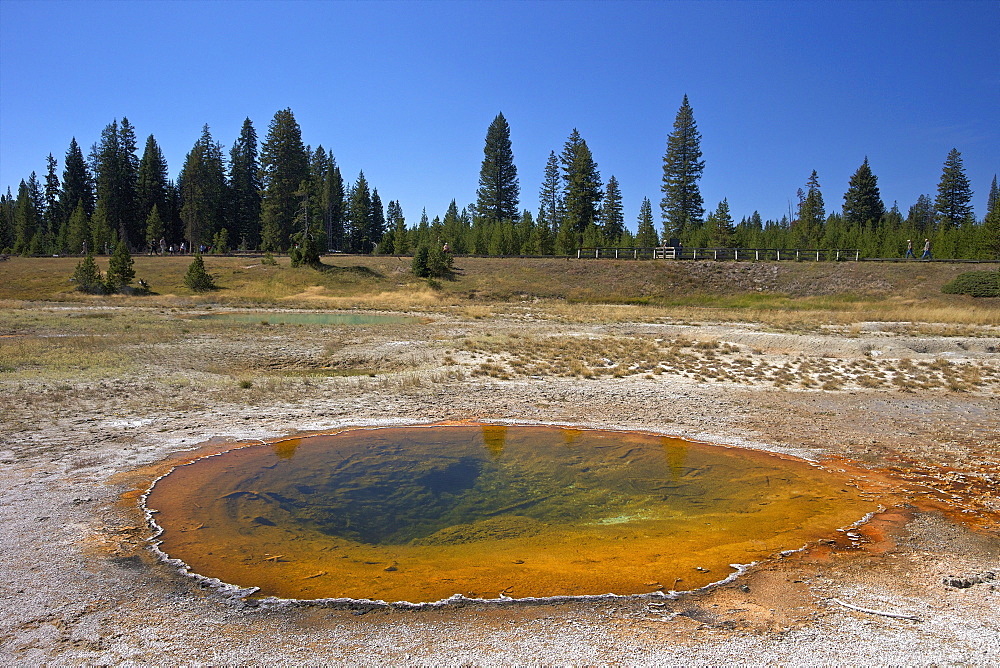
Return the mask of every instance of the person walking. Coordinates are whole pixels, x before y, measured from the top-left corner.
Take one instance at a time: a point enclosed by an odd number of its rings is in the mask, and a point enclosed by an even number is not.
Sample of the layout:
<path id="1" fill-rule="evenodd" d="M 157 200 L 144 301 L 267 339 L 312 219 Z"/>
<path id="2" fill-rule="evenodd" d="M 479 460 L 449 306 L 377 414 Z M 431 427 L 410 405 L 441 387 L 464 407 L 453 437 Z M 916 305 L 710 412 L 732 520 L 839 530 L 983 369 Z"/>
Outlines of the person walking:
<path id="1" fill-rule="evenodd" d="M 915 255 L 913 249 L 913 245 L 912 240 L 907 240 L 907 246 L 906 253 L 903 259 L 910 258 L 914 258 L 915 260 Z"/>
<path id="2" fill-rule="evenodd" d="M 933 259 L 931 252 L 931 244 L 929 239 L 925 239 L 924 249 L 922 254 L 921 259 Z"/>

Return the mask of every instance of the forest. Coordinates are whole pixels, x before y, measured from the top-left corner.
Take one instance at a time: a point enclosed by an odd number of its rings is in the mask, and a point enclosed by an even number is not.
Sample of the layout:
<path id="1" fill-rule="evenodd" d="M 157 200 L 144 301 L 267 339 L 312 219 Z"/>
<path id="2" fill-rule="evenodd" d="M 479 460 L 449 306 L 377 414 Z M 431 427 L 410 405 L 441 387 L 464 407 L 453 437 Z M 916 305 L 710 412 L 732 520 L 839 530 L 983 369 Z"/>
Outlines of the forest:
<path id="1" fill-rule="evenodd" d="M 864 258 L 900 258 L 911 239 L 918 254 L 929 238 L 935 258 L 1000 259 L 1000 196 L 995 175 L 987 196 L 986 216 L 976 220 L 972 203 L 973 191 L 957 148 L 946 155 L 936 193 L 919 196 L 904 215 L 896 203 L 887 208 L 867 156 L 850 179 L 841 203 L 827 205 L 814 169 L 797 193 L 797 205 L 779 220 L 763 220 L 757 211 L 735 222 L 726 199 L 707 209 L 697 184 L 705 167 L 693 110 L 684 95 L 663 158 L 659 222 L 648 197 L 642 201 L 634 232 L 625 224 L 620 184 L 612 174 L 605 183 L 585 139 L 574 128 L 559 153 L 549 152 L 535 212 L 523 207 L 507 119 L 499 113 L 487 129 L 476 199 L 460 208 L 454 199 L 442 216 L 421 212 L 417 221 L 408 224 L 398 200 L 384 200 L 361 171 L 352 182 L 345 180 L 331 150 L 306 145 L 291 108 L 276 112 L 261 143 L 249 117 L 227 154 L 206 125 L 188 154 L 176 180 L 170 179 L 164 154 L 151 134 L 139 156 L 135 129 L 125 117 L 107 125 L 86 156 L 73 137 L 61 166 L 50 152 L 43 180 L 34 172 L 0 197 L 0 251 L 22 255 L 109 254 L 121 241 L 133 252 L 154 253 L 181 248 L 217 253 L 237 251 L 284 252 L 306 247 L 321 252 L 407 254 L 447 244 L 452 253 L 484 255 L 569 255 L 584 247 L 648 248 L 663 245 L 697 248 L 859 249 Z"/>

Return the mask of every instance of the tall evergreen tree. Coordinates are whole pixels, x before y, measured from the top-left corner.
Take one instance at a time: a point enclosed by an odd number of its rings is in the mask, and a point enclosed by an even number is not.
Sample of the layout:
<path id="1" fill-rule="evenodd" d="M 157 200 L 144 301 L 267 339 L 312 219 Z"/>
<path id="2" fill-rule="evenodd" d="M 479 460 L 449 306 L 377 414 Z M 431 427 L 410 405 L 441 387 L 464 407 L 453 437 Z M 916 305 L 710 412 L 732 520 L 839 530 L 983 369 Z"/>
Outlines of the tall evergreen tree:
<path id="1" fill-rule="evenodd" d="M 238 138 L 230 150 L 229 173 L 228 178 L 229 200 L 227 222 L 228 228 L 237 244 L 246 248 L 258 248 L 261 241 L 261 194 L 260 165 L 258 159 L 258 141 L 255 129 L 250 119 L 245 118 Z"/>
<path id="2" fill-rule="evenodd" d="M 341 250 L 344 245 L 344 236 L 345 194 L 344 183 L 340 169 L 331 152 L 328 156 L 328 165 L 323 184 L 323 207 L 328 249 Z"/>
<path id="3" fill-rule="evenodd" d="M 135 133 L 127 118 L 123 118 L 120 125 L 115 121 L 107 126 L 102 133 L 100 142 L 96 145 L 92 158 L 96 174 L 98 207 L 103 209 L 104 223 L 132 248 L 142 243 L 144 236 L 141 221 L 137 221 L 137 193 L 138 159 L 135 154 L 136 148 Z"/>
<path id="4" fill-rule="evenodd" d="M 710 216 L 710 221 L 706 221 L 709 237 L 709 243 L 712 247 L 721 248 L 731 248 L 734 243 L 735 232 L 734 225 L 727 199 L 724 198 L 718 205 L 716 210 Z"/>
<path id="5" fill-rule="evenodd" d="M 168 184 L 169 179 L 167 162 L 152 133 L 147 138 L 143 153 L 139 163 L 137 181 L 138 214 L 144 221 L 148 220 L 151 211 L 155 206 L 160 213 L 167 208 Z M 160 237 L 154 240 L 158 242 Z"/>
<path id="6" fill-rule="evenodd" d="M 650 200 L 644 196 L 638 217 L 638 225 L 635 240 L 635 246 L 639 248 L 649 248 L 659 246 L 659 237 L 655 229 Z"/>
<path id="7" fill-rule="evenodd" d="M 15 200 L 12 195 L 10 188 L 8 186 L 6 194 L 0 195 L 0 251 L 6 252 L 12 248 L 14 235 L 13 228 L 13 224 Z"/>
<path id="8" fill-rule="evenodd" d="M 513 220 L 518 216 L 519 200 L 519 185 L 516 167 L 514 163 L 509 125 L 501 112 L 495 118 L 489 127 L 487 132 L 477 194 L 477 211 L 484 220 L 491 222 L 506 220 Z"/>
<path id="9" fill-rule="evenodd" d="M 666 150 L 663 161 L 662 193 L 661 208 L 665 238 L 682 236 L 689 227 L 701 225 L 704 214 L 704 203 L 698 184 L 704 169 L 700 144 L 701 136 L 697 128 L 692 109 L 685 94 L 682 104 L 677 113 L 672 131 L 668 137 Z"/>
<path id="10" fill-rule="evenodd" d="M 47 169 L 44 192 L 44 211 L 42 217 L 44 233 L 47 238 L 47 244 L 49 252 L 62 252 L 63 250 L 56 242 L 56 238 L 60 230 L 62 219 L 59 203 L 60 184 L 57 172 L 57 162 L 51 153 L 47 157 Z"/>
<path id="11" fill-rule="evenodd" d="M 308 155 L 302 141 L 300 128 L 290 108 L 277 111 L 271 122 L 261 153 L 261 166 L 263 197 L 261 212 L 262 237 L 261 250 L 280 251 L 288 248 L 290 231 L 300 205 L 299 192 L 302 182 L 308 179 Z"/>
<path id="12" fill-rule="evenodd" d="M 816 170 L 813 170 L 807 182 L 807 191 L 800 202 L 797 221 L 792 225 L 793 239 L 793 244 L 799 248 L 815 246 L 822 235 L 823 227 L 826 218 L 825 207 Z"/>
<path id="13" fill-rule="evenodd" d="M 885 207 L 880 195 L 876 177 L 871 170 L 867 156 L 863 163 L 851 178 L 848 189 L 844 196 L 844 219 L 848 225 L 866 225 L 871 226 L 878 223 L 885 212 Z"/>
<path id="14" fill-rule="evenodd" d="M 936 220 L 939 226 L 945 229 L 957 227 L 974 216 L 971 204 L 973 193 L 968 179 L 965 173 L 962 158 L 958 150 L 953 148 L 949 153 L 944 164 L 941 178 L 938 187 L 938 193 L 935 203 Z"/>
<path id="15" fill-rule="evenodd" d="M 933 230 L 935 217 L 933 200 L 931 199 L 930 195 L 922 194 L 918 198 L 915 204 L 910 207 L 906 221 L 906 224 L 918 232 L 924 233 L 928 233 Z"/>
<path id="16" fill-rule="evenodd" d="M 575 127 L 564 146 L 560 159 L 562 165 L 564 186 L 564 221 L 562 227 L 567 229 L 572 234 L 564 236 L 562 252 L 569 253 L 577 247 L 587 226 L 598 221 L 598 207 L 603 197 L 601 177 L 589 147 Z M 565 242 L 571 242 L 571 246 L 567 246 Z"/>
<path id="17" fill-rule="evenodd" d="M 225 223 L 224 215 L 227 196 L 222 146 L 214 140 L 206 123 L 200 137 L 187 155 L 180 177 L 181 209 L 181 218 L 184 224 L 184 237 L 188 242 L 192 251 L 199 249 L 200 245 L 211 243 L 213 236 L 223 228 Z"/>
<path id="18" fill-rule="evenodd" d="M 366 253 L 372 251 L 371 227 L 372 205 L 371 193 L 362 170 L 352 188 L 348 198 L 347 223 L 349 242 L 348 251 L 358 253 Z"/>
<path id="19" fill-rule="evenodd" d="M 82 203 L 85 214 L 88 218 L 93 215 L 95 207 L 94 181 L 81 150 L 74 136 L 67 151 L 64 166 L 61 190 L 59 200 L 64 220 L 68 220 L 69 216 L 74 212 L 78 204 Z"/>
<path id="20" fill-rule="evenodd" d="M 984 259 L 1000 259 L 1000 199 L 997 195 L 996 190 L 997 183 L 995 176 L 989 199 L 990 207 L 984 219 L 982 227 L 982 236 L 980 257 Z"/>
<path id="21" fill-rule="evenodd" d="M 625 230 L 621 190 L 616 178 L 612 175 L 609 179 L 606 187 L 600 214 L 601 230 L 606 243 L 617 245 Z"/>
<path id="22" fill-rule="evenodd" d="M 384 210 L 381 199 L 376 188 L 372 190 L 371 203 L 371 214 L 369 220 L 369 237 L 373 247 L 377 245 L 385 234 L 386 230 L 386 222 Z"/>
<path id="23" fill-rule="evenodd" d="M 1000 199 L 1000 189 L 998 189 L 997 176 L 994 175 L 988 196 L 986 212 L 991 213 Z"/>
<path id="24" fill-rule="evenodd" d="M 558 232 L 561 226 L 564 209 L 562 180 L 560 174 L 559 162 L 555 152 L 551 151 L 544 170 L 544 179 L 539 194 L 539 207 L 538 226 L 544 225 L 549 229 L 550 235 Z"/>
<path id="25" fill-rule="evenodd" d="M 18 194 L 13 213 L 13 249 L 16 254 L 28 254 L 33 252 L 32 243 L 40 231 L 42 203 L 41 189 L 36 175 L 33 171 L 26 183 L 23 179 L 19 185 Z M 39 242 L 35 241 L 35 246 Z"/>
<path id="26" fill-rule="evenodd" d="M 64 245 L 68 253 L 76 254 L 77 253 L 86 254 L 85 245 L 90 243 L 91 234 L 89 221 L 81 198 L 67 222 Z"/>

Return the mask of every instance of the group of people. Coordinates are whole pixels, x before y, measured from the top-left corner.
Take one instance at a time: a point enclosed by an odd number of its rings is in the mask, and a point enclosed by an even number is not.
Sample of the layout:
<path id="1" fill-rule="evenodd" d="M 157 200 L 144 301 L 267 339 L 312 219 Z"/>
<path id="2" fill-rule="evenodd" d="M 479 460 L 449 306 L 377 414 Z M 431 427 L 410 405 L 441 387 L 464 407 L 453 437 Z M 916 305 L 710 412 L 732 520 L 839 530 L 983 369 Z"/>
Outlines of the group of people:
<path id="1" fill-rule="evenodd" d="M 925 239 L 923 253 L 920 259 L 933 259 L 931 252 L 931 244 L 929 239 Z M 912 240 L 908 240 L 906 253 L 904 259 L 908 258 L 912 258 L 916 259 L 913 249 L 913 244 Z"/>
<path id="2" fill-rule="evenodd" d="M 177 253 L 184 254 L 187 252 L 186 242 L 182 242 L 178 245 L 170 244 L 169 246 L 162 237 L 158 243 L 159 244 L 150 244 L 150 255 L 163 255 L 168 253 L 173 254 Z"/>

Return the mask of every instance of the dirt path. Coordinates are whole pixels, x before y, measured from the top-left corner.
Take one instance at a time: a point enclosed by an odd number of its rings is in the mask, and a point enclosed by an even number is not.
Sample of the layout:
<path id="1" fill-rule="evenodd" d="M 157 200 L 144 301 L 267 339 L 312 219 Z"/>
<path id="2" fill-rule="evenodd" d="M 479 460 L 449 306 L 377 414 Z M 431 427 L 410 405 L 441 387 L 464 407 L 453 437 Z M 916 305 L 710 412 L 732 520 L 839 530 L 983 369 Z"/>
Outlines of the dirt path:
<path id="1" fill-rule="evenodd" d="M 64 374 L 58 378 L 0 373 L 0 594 L 5 612 L 0 621 L 0 659 L 5 664 L 228 663 L 709 663 L 736 662 L 827 663 L 1000 663 L 1000 546 L 1000 356 L 996 334 L 964 338 L 901 334 L 883 330 L 795 334 L 736 324 L 637 323 L 583 326 L 544 318 L 468 318 L 432 314 L 422 323 L 389 327 L 341 328 L 196 329 L 179 339 L 135 346 L 142 360 L 113 375 Z M 258 605 L 202 587 L 151 556 L 133 494 L 165 469 L 163 462 L 212 438 L 217 443 L 358 425 L 413 423 L 448 420 L 536 422 L 651 431 L 834 462 L 885 499 L 903 500 L 851 537 L 840 535 L 811 549 L 758 565 L 732 583 L 672 600 L 612 599 L 530 605 L 467 603 L 431 610 Z M 572 375 L 532 368 L 531 351 L 551 344 L 575 350 L 584 340 L 619 356 L 586 363 Z M 653 345 L 661 369 L 642 369 Z M 338 369 L 355 375 L 308 374 L 317 369 Z"/>

